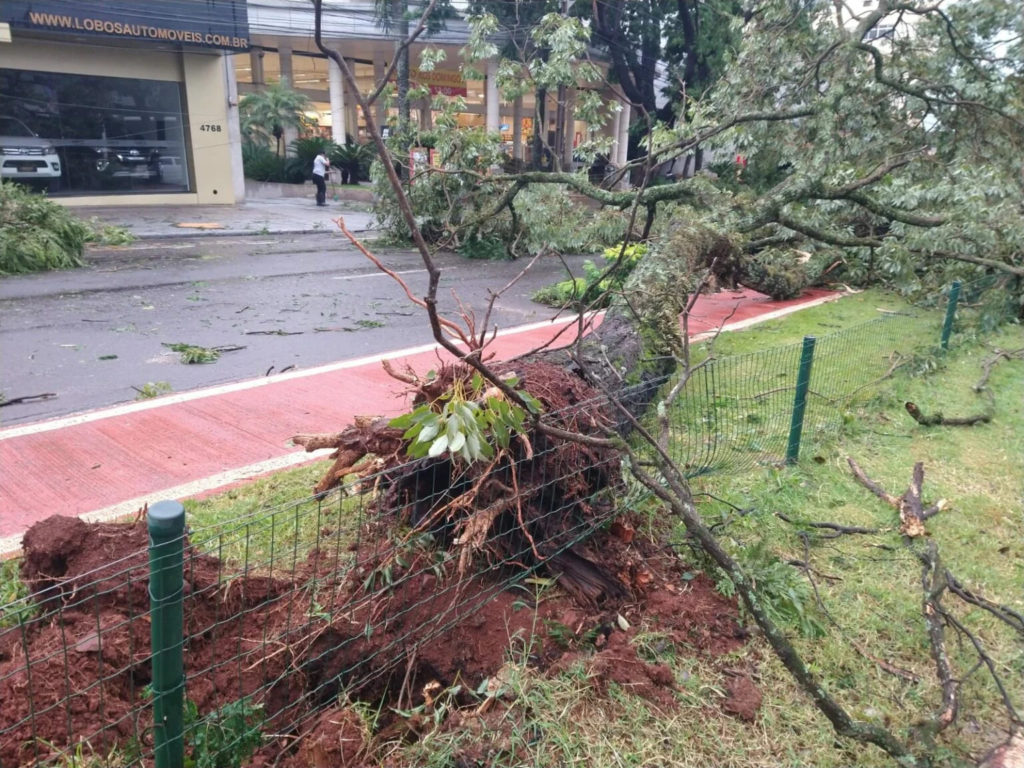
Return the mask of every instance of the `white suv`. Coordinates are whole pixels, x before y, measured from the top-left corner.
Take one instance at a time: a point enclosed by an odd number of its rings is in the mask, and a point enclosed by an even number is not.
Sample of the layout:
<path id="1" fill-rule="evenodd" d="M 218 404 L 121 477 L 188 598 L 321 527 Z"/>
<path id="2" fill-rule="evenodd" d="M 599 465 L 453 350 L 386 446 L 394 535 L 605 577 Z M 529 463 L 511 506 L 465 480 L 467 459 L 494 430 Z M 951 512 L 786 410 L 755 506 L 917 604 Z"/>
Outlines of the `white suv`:
<path id="1" fill-rule="evenodd" d="M 11 180 L 24 181 L 36 181 L 54 187 L 61 174 L 60 160 L 50 140 L 39 137 L 21 121 L 13 117 L 0 116 L 0 177 Z"/>

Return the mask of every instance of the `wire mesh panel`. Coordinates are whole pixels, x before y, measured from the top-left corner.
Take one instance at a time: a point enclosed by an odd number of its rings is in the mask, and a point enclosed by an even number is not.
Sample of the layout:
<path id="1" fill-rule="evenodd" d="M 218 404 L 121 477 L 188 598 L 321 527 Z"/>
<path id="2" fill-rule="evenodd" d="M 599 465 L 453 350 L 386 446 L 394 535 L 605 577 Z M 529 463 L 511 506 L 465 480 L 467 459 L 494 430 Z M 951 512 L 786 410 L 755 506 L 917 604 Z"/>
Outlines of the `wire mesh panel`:
<path id="1" fill-rule="evenodd" d="M 787 345 L 749 354 L 708 360 L 693 372 L 673 408 L 672 423 L 674 451 L 673 458 L 692 476 L 714 471 L 749 468 L 765 462 L 781 461 L 785 453 L 787 432 L 800 354 L 800 345 Z"/>
<path id="2" fill-rule="evenodd" d="M 126 755 L 142 754 L 151 718 L 144 693 L 148 677 L 139 671 L 148 664 L 150 643 L 147 555 L 144 536 L 135 536 L 134 542 L 117 548 L 131 553 L 121 557 L 106 557 L 112 548 L 86 524 L 75 519 L 51 518 L 35 528 L 32 535 L 45 538 L 68 537 L 74 562 L 26 562 L 23 572 L 34 594 L 13 607 L 5 605 L 0 633 L 0 699 L 3 717 L 0 733 L 0 760 L 4 766 L 59 761 L 65 752 L 103 756 L 116 745 Z M 77 568 L 74 576 L 66 577 L 69 564 Z M 104 563 L 91 569 L 89 563 Z"/>

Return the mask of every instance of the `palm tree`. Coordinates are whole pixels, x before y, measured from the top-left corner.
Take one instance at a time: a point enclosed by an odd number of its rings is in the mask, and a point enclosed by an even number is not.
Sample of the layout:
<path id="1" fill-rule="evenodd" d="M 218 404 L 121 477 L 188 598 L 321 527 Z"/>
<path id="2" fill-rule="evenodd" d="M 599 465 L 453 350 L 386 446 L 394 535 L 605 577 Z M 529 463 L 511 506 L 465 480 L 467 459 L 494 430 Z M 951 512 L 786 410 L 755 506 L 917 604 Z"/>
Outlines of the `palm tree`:
<path id="1" fill-rule="evenodd" d="M 283 133 L 286 127 L 305 128 L 310 122 L 304 113 L 313 107 L 309 98 L 289 87 L 286 81 L 266 85 L 265 89 L 245 95 L 239 104 L 242 131 L 247 140 L 261 144 L 268 144 L 271 136 L 276 140 L 275 152 L 281 154 Z"/>

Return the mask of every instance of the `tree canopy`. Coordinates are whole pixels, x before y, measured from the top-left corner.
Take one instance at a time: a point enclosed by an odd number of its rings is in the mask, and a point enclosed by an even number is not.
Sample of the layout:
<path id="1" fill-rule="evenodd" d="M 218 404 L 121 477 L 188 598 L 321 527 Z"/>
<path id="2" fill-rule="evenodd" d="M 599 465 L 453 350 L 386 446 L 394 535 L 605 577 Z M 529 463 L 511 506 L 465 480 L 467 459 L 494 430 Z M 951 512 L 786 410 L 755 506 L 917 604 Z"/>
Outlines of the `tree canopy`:
<path id="1" fill-rule="evenodd" d="M 881 276 L 909 289 L 952 276 L 990 270 L 1018 277 L 1024 275 L 1021 160 L 1024 141 L 1024 62 L 1020 8 L 1008 0 L 971 0 L 946 6 L 884 0 L 853 16 L 846 6 L 766 0 L 737 13 L 729 4 L 681 2 L 671 11 L 665 2 L 582 4 L 576 17 L 551 11 L 539 16 L 528 37 L 533 44 L 502 60 L 498 80 L 508 99 L 531 88 L 548 89 L 606 74 L 638 111 L 636 131 L 643 134 L 640 153 L 632 162 L 633 190 L 599 188 L 583 174 L 532 172 L 486 176 L 467 166 L 457 210 L 481 212 L 460 222 L 478 230 L 489 217 L 498 222 L 523 190 L 534 184 L 560 184 L 604 204 L 625 209 L 637 204 L 651 217 L 670 204 L 675 218 L 712 230 L 736 243 L 749 257 L 807 260 L 808 253 L 828 255 L 832 277 L 851 282 Z M 506 7 L 501 18 L 485 13 L 470 18 L 475 31 L 466 50 L 470 60 L 500 53 L 488 38 L 500 29 L 514 9 Z M 714 172 L 665 182 L 660 172 L 674 161 L 700 151 L 715 157 Z M 577 105 L 578 118 L 600 127 L 614 107 L 589 90 Z M 674 73 L 678 87 L 668 89 L 670 110 L 652 108 L 659 72 Z M 593 157 L 609 145 L 596 134 L 578 148 L 579 155 Z M 649 52 L 652 62 L 644 63 L 643 34 L 660 36 Z M 590 44 L 608 50 L 609 62 L 594 61 Z M 476 194 L 491 204 L 462 205 Z M 666 61 L 672 51 L 682 59 Z"/>

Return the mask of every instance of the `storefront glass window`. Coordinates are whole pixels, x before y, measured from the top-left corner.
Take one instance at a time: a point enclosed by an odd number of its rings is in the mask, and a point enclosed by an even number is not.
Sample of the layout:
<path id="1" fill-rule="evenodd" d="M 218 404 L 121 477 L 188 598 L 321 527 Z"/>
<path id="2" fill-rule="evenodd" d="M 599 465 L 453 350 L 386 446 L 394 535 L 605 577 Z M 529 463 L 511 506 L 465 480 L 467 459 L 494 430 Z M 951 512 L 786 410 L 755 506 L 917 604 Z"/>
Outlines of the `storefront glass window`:
<path id="1" fill-rule="evenodd" d="M 189 192 L 190 178 L 182 111 L 181 85 L 174 82 L 41 72 L 0 68 L 0 100 L 4 105 L 4 118 L 0 123 L 0 171 L 3 177 L 46 189 L 54 195 Z"/>

